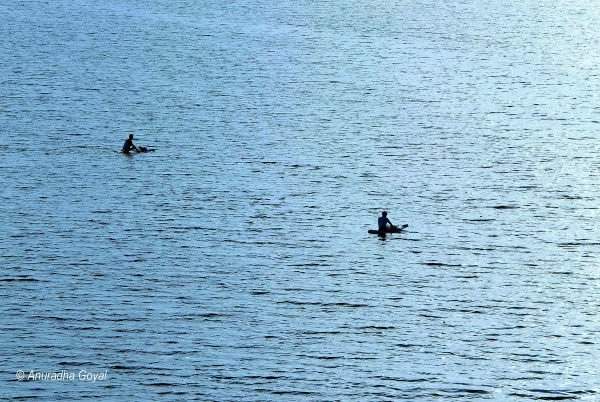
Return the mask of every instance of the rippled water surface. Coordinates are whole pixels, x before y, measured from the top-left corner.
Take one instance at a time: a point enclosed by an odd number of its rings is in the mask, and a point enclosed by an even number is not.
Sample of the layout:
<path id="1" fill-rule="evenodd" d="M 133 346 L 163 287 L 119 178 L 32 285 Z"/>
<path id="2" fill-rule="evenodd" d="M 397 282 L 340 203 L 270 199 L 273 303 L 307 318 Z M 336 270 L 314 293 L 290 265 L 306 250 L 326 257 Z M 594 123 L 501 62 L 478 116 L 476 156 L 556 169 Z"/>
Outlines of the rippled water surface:
<path id="1" fill-rule="evenodd" d="M 499 400 L 600 400 L 599 351 L 600 241 L 597 228 L 600 166 L 598 158 L 599 101 L 598 6 L 585 1 L 370 1 L 249 1 L 30 0 L 0 3 L 0 296 L 0 397 L 12 400 Z M 16 380 L 17 370 L 48 372 L 108 372 L 102 381 Z M 384 208 L 394 223 L 409 223 L 408 231 L 381 239 L 366 233 Z M 155 147 L 157 152 L 126 157 L 118 152 L 127 133 L 134 133 L 138 144 Z"/>

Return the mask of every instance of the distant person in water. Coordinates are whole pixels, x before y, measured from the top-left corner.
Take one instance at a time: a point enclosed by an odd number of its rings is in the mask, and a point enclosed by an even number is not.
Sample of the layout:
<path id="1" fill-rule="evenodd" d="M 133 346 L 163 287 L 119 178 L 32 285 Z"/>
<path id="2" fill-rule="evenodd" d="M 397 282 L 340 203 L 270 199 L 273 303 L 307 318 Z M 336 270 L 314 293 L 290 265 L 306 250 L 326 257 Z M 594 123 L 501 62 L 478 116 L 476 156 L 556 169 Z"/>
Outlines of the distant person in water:
<path id="1" fill-rule="evenodd" d="M 386 233 L 389 223 L 389 228 L 391 229 L 395 228 L 391 222 L 387 217 L 387 212 L 383 211 L 381 215 L 382 216 L 378 218 L 378 230 L 380 234 L 382 234 Z"/>
<path id="2" fill-rule="evenodd" d="M 129 139 L 126 139 L 124 144 L 122 150 L 123 153 L 128 154 L 132 150 L 138 151 L 139 153 L 139 149 L 133 144 L 133 138 L 134 138 L 133 134 L 130 134 L 128 138 Z"/>

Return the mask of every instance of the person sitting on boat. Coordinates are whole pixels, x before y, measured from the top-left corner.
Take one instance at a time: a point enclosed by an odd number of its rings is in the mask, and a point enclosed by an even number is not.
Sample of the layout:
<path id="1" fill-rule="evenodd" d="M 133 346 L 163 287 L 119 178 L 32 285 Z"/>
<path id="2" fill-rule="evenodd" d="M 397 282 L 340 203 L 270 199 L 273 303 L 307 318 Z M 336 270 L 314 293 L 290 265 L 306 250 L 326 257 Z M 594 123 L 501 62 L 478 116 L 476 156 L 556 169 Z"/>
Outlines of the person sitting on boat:
<path id="1" fill-rule="evenodd" d="M 382 216 L 378 218 L 378 229 L 380 233 L 385 233 L 388 229 L 388 225 L 389 223 L 389 228 L 392 229 L 395 227 L 387 217 L 387 212 L 383 211 L 381 215 L 383 215 Z"/>
<path id="2" fill-rule="evenodd" d="M 133 143 L 133 134 L 130 134 L 128 138 L 129 139 L 126 139 L 124 144 L 122 150 L 123 153 L 127 154 L 132 150 L 139 152 L 139 150 Z"/>

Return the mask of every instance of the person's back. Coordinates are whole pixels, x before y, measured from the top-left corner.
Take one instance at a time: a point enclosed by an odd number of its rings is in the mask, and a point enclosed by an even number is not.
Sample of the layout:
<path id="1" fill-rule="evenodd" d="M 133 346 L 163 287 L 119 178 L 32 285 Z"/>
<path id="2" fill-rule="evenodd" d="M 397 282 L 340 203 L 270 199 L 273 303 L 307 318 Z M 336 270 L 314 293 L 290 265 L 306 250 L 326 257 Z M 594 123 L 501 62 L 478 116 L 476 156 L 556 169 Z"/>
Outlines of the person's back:
<path id="1" fill-rule="evenodd" d="M 386 232 L 388 223 L 392 228 L 393 226 L 391 222 L 387 217 L 387 212 L 383 210 L 382 215 L 382 216 L 378 218 L 378 228 L 379 232 L 384 233 Z"/>
<path id="2" fill-rule="evenodd" d="M 126 154 L 127 154 L 133 149 L 137 149 L 133 143 L 133 134 L 130 134 L 128 138 L 129 139 L 126 139 L 124 144 L 122 148 L 122 152 Z"/>

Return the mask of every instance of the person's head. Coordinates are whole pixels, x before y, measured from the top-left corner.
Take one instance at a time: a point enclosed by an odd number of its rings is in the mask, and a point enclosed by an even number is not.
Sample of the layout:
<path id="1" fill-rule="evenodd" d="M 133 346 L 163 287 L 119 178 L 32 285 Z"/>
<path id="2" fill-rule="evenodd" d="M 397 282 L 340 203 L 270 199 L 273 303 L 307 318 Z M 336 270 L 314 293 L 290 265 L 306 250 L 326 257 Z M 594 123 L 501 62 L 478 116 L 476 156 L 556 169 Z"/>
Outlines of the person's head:
<path id="1" fill-rule="evenodd" d="M 385 211 L 383 211 L 382 214 L 383 217 L 386 217 L 387 216 L 387 212 Z"/>
<path id="2" fill-rule="evenodd" d="M 133 134 L 129 134 L 129 139 L 132 140 L 133 140 L 134 136 Z"/>

